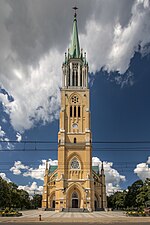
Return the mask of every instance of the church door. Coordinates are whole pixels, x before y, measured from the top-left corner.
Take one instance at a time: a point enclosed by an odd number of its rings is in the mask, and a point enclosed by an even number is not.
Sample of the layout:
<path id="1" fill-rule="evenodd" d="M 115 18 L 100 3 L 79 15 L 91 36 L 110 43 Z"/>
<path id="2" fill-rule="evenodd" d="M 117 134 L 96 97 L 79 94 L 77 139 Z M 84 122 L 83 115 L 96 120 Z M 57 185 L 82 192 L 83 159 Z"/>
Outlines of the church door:
<path id="1" fill-rule="evenodd" d="M 78 199 L 72 199 L 72 208 L 78 208 Z"/>
<path id="2" fill-rule="evenodd" d="M 79 205 L 78 196 L 77 192 L 73 192 L 72 197 L 72 208 L 79 208 Z"/>

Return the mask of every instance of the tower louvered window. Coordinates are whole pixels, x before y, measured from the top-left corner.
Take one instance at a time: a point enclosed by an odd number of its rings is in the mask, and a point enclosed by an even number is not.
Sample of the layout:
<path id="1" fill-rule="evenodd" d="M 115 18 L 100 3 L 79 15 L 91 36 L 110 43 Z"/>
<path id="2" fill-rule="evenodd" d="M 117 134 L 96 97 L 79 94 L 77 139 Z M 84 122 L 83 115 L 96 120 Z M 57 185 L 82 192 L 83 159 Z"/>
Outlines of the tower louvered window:
<path id="1" fill-rule="evenodd" d="M 77 95 L 73 95 L 70 100 L 70 117 L 79 118 L 81 117 L 81 108 L 79 98 Z"/>
<path id="2" fill-rule="evenodd" d="M 76 117 L 76 106 L 74 106 L 74 117 Z"/>
<path id="3" fill-rule="evenodd" d="M 70 117 L 72 117 L 72 106 L 70 106 Z"/>
<path id="4" fill-rule="evenodd" d="M 80 106 L 78 106 L 78 117 L 80 117 Z"/>

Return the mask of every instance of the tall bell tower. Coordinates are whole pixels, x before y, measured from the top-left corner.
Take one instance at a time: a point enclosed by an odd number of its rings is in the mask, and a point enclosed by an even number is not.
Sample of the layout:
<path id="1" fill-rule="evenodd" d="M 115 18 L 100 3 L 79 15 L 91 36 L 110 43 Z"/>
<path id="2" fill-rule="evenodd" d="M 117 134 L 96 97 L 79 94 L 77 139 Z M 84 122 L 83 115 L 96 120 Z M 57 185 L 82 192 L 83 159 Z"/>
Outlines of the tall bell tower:
<path id="1" fill-rule="evenodd" d="M 58 135 L 58 181 L 56 181 L 56 185 L 57 189 L 56 194 L 56 207 L 60 208 L 61 202 L 65 203 L 65 208 L 69 208 L 74 207 L 84 208 L 88 207 L 89 210 L 92 210 L 94 206 L 92 200 L 94 197 L 93 190 L 92 167 L 92 153 L 91 138 L 90 115 L 90 101 L 88 83 L 88 64 L 86 60 L 86 52 L 83 56 L 83 50 L 80 48 L 78 36 L 77 21 L 77 16 L 75 11 L 73 23 L 73 29 L 72 33 L 71 44 L 67 54 L 65 52 L 65 60 L 62 66 L 63 76 L 62 80 L 61 99 L 60 125 L 60 129 Z M 72 200 L 72 195 L 75 191 L 78 201 Z M 62 201 L 57 201 L 57 199 L 62 199 Z"/>

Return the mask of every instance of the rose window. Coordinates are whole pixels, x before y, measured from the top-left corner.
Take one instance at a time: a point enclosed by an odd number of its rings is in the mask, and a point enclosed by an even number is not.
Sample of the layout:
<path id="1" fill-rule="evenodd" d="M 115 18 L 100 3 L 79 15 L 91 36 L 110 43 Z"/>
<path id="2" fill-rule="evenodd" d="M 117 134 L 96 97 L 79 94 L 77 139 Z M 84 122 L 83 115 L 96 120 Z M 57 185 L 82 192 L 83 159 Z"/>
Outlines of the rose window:
<path id="1" fill-rule="evenodd" d="M 78 160 L 75 158 L 74 158 L 71 163 L 71 169 L 80 169 L 80 165 Z"/>

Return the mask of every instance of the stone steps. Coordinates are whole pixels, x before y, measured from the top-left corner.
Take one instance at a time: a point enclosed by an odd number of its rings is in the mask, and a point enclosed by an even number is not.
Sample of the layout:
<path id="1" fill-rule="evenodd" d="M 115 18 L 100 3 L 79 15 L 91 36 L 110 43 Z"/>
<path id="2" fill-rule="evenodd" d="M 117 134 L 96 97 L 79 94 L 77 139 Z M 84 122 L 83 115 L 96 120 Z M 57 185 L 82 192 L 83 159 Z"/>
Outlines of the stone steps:
<path id="1" fill-rule="evenodd" d="M 61 210 L 63 211 L 61 212 L 88 212 L 88 210 L 87 209 L 79 208 L 65 208 Z"/>

